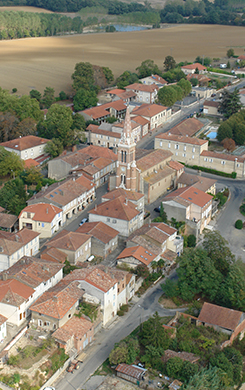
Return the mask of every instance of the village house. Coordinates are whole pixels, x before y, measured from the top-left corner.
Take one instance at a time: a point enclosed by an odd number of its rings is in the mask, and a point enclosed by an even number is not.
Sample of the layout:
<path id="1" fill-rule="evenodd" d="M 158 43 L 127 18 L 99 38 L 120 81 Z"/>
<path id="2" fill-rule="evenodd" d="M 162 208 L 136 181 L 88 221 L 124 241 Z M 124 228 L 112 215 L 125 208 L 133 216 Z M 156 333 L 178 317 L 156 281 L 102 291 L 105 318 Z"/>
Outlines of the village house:
<path id="1" fill-rule="evenodd" d="M 18 221 L 18 217 L 12 214 L 7 213 L 7 211 L 3 208 L 0 205 L 0 229 L 8 232 L 12 232 L 16 229 L 17 231 Z"/>
<path id="2" fill-rule="evenodd" d="M 193 63 L 193 64 L 181 66 L 181 69 L 186 75 L 191 74 L 195 74 L 196 70 L 198 70 L 198 73 L 201 74 L 205 73 L 207 69 L 207 68 L 199 63 Z"/>
<path id="3" fill-rule="evenodd" d="M 21 257 L 26 256 L 30 256 L 34 255 L 38 252 L 39 248 L 39 233 L 32 231 L 28 229 L 24 228 L 16 233 L 12 233 L 8 232 L 0 231 L 0 270 L 6 270 L 18 261 Z"/>
<path id="4" fill-rule="evenodd" d="M 152 270 L 151 263 L 153 262 L 157 262 L 161 259 L 160 254 L 151 253 L 150 251 L 143 247 L 139 245 L 137 246 L 129 247 L 124 249 L 117 258 L 117 265 L 126 265 L 133 269 L 137 268 L 137 266 L 143 264 L 147 266 L 149 269 L 151 273 Z"/>
<path id="5" fill-rule="evenodd" d="M 0 314 L 0 342 L 2 343 L 5 338 L 7 335 L 7 318 Z"/>
<path id="6" fill-rule="evenodd" d="M 178 178 L 177 183 L 177 188 L 181 188 L 185 187 L 190 186 L 194 187 L 200 190 L 213 195 L 216 195 L 216 180 L 208 178 L 201 176 L 190 174 L 189 174 L 185 172 Z"/>
<path id="7" fill-rule="evenodd" d="M 66 259 L 67 261 L 67 257 L 66 253 L 65 253 L 60 250 L 56 248 L 50 247 L 48 247 L 42 251 L 40 255 L 41 259 L 48 260 L 46 261 L 52 262 L 65 263 Z"/>
<path id="8" fill-rule="evenodd" d="M 109 192 L 108 192 L 102 196 L 101 201 L 103 202 L 117 198 L 122 196 L 123 197 L 134 204 L 138 211 L 143 212 L 144 212 L 144 194 L 137 192 L 133 191 L 129 191 L 122 188 L 118 188 Z"/>
<path id="9" fill-rule="evenodd" d="M 90 203 L 95 199 L 95 184 L 90 180 L 82 175 L 76 179 L 75 177 L 65 180 L 60 183 L 55 183 L 46 188 L 45 187 L 40 191 L 36 194 L 31 197 L 27 202 L 28 206 L 36 204 L 43 203 L 53 205 L 62 210 L 61 214 L 62 216 L 62 222 L 59 224 L 62 225 L 75 214 L 82 210 Z M 58 219 L 60 222 L 60 218 L 58 215 Z M 45 221 L 44 224 L 45 229 Z"/>
<path id="10" fill-rule="evenodd" d="M 75 348 L 78 353 L 82 351 L 93 341 L 94 335 L 94 325 L 91 321 L 86 318 L 80 317 L 82 318 L 74 317 L 74 316 L 70 319 L 62 326 L 53 333 L 52 336 L 58 344 L 60 348 L 64 348 L 65 352 L 67 353 Z"/>
<path id="11" fill-rule="evenodd" d="M 157 255 L 161 258 L 163 257 L 164 253 L 168 250 L 176 254 L 174 258 L 179 255 L 183 252 L 183 240 L 181 236 L 177 235 L 177 229 L 174 228 L 162 222 L 157 223 L 151 223 L 143 225 L 141 228 L 134 232 L 130 235 L 127 241 L 127 247 L 134 247 L 140 245 L 150 253 Z M 157 261 L 159 260 L 157 257 Z"/>
<path id="12" fill-rule="evenodd" d="M 110 117 L 121 118 L 125 115 L 126 109 L 126 105 L 123 101 L 123 100 L 119 99 L 119 100 L 107 103 L 80 111 L 78 113 L 83 116 L 86 121 L 89 120 L 94 120 L 98 122 L 99 124 L 105 121 L 106 121 L 106 119 Z"/>
<path id="13" fill-rule="evenodd" d="M 226 346 L 232 343 L 238 335 L 240 340 L 244 337 L 245 327 L 245 315 L 243 312 L 216 305 L 210 303 L 204 302 L 203 306 L 197 320 L 197 325 L 202 325 L 212 327 L 217 331 L 220 331 L 229 335 L 230 337 L 229 341 Z"/>
<path id="14" fill-rule="evenodd" d="M 140 103 L 153 104 L 157 98 L 157 96 L 159 88 L 156 84 L 148 85 L 138 83 L 134 83 L 125 87 L 125 89 L 128 93 L 128 91 L 133 91 L 136 95 L 135 101 Z"/>
<path id="15" fill-rule="evenodd" d="M 199 99 L 207 99 L 211 97 L 216 91 L 214 88 L 209 88 L 205 86 L 198 86 L 194 87 L 193 85 L 192 90 L 192 94 Z"/>
<path id="16" fill-rule="evenodd" d="M 138 385 L 144 380 L 144 376 L 147 370 L 138 366 L 125 364 L 126 363 L 120 363 L 116 368 L 118 378 L 119 377 L 126 380 L 136 384 Z"/>
<path id="17" fill-rule="evenodd" d="M 171 108 L 170 108 L 156 104 L 143 104 L 139 107 L 136 107 L 132 110 L 131 115 L 133 120 L 135 115 L 136 116 L 140 116 L 149 121 L 150 125 L 150 130 L 153 130 L 158 127 L 162 125 L 167 121 L 170 119 L 171 115 Z"/>
<path id="18" fill-rule="evenodd" d="M 44 149 L 46 145 L 49 140 L 44 138 L 42 138 L 32 135 L 29 135 L 22 137 L 1 143 L 0 142 L 0 146 L 3 146 L 6 150 L 10 152 L 15 152 L 22 160 L 33 159 L 31 160 L 37 159 L 44 155 Z"/>
<path id="19" fill-rule="evenodd" d="M 221 116 L 221 113 L 219 112 L 220 102 L 218 101 L 209 100 L 205 100 L 203 104 L 203 113 L 212 116 Z"/>
<path id="20" fill-rule="evenodd" d="M 186 77 L 188 81 L 191 81 L 191 79 L 197 79 L 198 81 L 198 85 L 201 86 L 208 86 L 208 83 L 212 80 L 204 74 L 196 74 L 191 73 L 186 76 L 188 77 Z"/>
<path id="21" fill-rule="evenodd" d="M 168 134 L 181 136 L 190 137 L 197 137 L 207 129 L 210 122 L 210 121 L 202 119 L 202 120 L 194 118 L 187 118 L 182 121 L 177 125 L 172 128 L 168 132 Z"/>
<path id="22" fill-rule="evenodd" d="M 134 92 L 130 90 L 131 91 L 126 91 L 122 89 L 115 89 L 107 91 L 107 96 L 113 101 L 121 100 L 125 103 L 128 104 L 131 102 L 135 101 L 136 99 L 137 94 Z"/>
<path id="23" fill-rule="evenodd" d="M 105 257 L 118 247 L 118 238 L 119 232 L 102 222 L 86 222 L 76 230 L 77 233 L 88 234 L 91 236 L 91 254 L 95 256 Z"/>
<path id="24" fill-rule="evenodd" d="M 84 234 L 76 232 L 70 232 L 64 229 L 59 233 L 52 239 L 45 244 L 49 248 L 55 248 L 62 252 L 66 254 L 68 261 L 72 264 L 76 264 L 79 262 L 83 262 L 87 260 L 91 255 L 91 236 L 87 234 Z"/>
<path id="25" fill-rule="evenodd" d="M 237 176 L 237 177 L 241 178 L 245 177 L 245 157 L 228 154 L 209 151 L 203 151 L 200 156 L 200 166 L 213 169 L 224 172 L 229 173 L 236 172 Z"/>
<path id="26" fill-rule="evenodd" d="M 79 282 L 73 281 L 69 283 L 62 280 L 57 284 L 41 295 L 30 308 L 31 314 L 31 323 L 38 328 L 44 329 L 48 331 L 53 331 L 63 326 L 73 316 L 81 301 L 84 294 L 84 290 L 80 286 Z"/>
<path id="27" fill-rule="evenodd" d="M 133 203 L 129 201 L 122 196 L 102 203 L 90 211 L 89 212 L 89 222 L 96 222 L 100 221 L 117 230 L 119 234 L 125 237 L 128 237 L 130 233 L 142 226 L 144 222 L 144 215 L 143 211 L 138 211 Z"/>
<path id="28" fill-rule="evenodd" d="M 62 209 L 59 208 L 51 204 L 41 203 L 30 205 L 24 208 L 21 212 L 19 216 L 19 229 L 25 228 L 25 227 L 36 232 L 40 233 L 40 238 L 44 238 L 51 237 L 54 233 L 58 231 L 63 224 L 63 220 Z"/>
<path id="29" fill-rule="evenodd" d="M 183 163 L 193 165 L 195 164 L 200 165 L 200 156 L 203 151 L 208 149 L 208 140 L 204 140 L 194 137 L 185 136 L 170 133 L 161 133 L 155 137 L 155 143 L 154 148 L 157 149 L 170 150 L 173 154 L 172 158 Z"/>
<path id="30" fill-rule="evenodd" d="M 0 312 L 6 317 L 8 322 L 18 326 L 22 324 L 30 314 L 29 308 L 36 299 L 60 281 L 63 276 L 63 265 L 49 262 L 44 260 L 25 256 L 7 270 L 0 273 Z"/>
<path id="31" fill-rule="evenodd" d="M 117 280 L 113 278 L 107 273 L 100 269 L 96 267 L 89 267 L 87 268 L 77 269 L 73 271 L 65 277 L 65 281 L 79 281 L 81 286 L 84 290 L 86 294 L 89 294 L 97 299 L 101 306 L 102 313 L 103 319 L 103 325 L 104 325 L 113 319 L 117 312 Z"/>
<path id="32" fill-rule="evenodd" d="M 148 85 L 152 85 L 153 84 L 157 85 L 159 89 L 164 86 L 168 84 L 166 80 L 165 80 L 160 76 L 156 74 L 154 75 L 148 76 L 141 79 L 139 80 L 143 83 L 142 84 Z"/>
<path id="33" fill-rule="evenodd" d="M 187 225 L 190 230 L 189 234 L 194 234 L 197 236 L 202 233 L 203 229 L 208 225 L 211 219 L 212 211 L 212 196 L 192 186 L 187 186 L 189 187 L 180 188 L 174 191 L 170 194 L 166 196 L 162 202 L 165 212 L 167 213 L 168 219 L 174 218 L 178 221 L 185 221 Z"/>
<path id="34" fill-rule="evenodd" d="M 88 134 L 89 143 L 93 145 L 102 146 L 109 148 L 115 148 L 117 147 L 121 137 L 120 133 L 114 131 L 104 130 L 100 129 L 99 126 L 93 125 L 90 124 L 87 128 Z"/>

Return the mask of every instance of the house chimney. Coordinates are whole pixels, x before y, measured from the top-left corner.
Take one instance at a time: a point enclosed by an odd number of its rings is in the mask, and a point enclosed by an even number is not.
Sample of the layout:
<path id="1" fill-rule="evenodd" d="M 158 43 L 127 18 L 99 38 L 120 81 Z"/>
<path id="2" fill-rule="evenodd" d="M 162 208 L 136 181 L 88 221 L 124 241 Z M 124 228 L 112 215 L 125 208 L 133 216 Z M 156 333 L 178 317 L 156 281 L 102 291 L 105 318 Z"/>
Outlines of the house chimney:
<path id="1" fill-rule="evenodd" d="M 8 279 L 8 276 L 6 272 L 5 272 L 3 273 L 2 274 L 2 280 L 5 281 Z"/>
<path id="2" fill-rule="evenodd" d="M 128 201 L 126 197 L 125 202 L 126 207 L 128 205 Z"/>

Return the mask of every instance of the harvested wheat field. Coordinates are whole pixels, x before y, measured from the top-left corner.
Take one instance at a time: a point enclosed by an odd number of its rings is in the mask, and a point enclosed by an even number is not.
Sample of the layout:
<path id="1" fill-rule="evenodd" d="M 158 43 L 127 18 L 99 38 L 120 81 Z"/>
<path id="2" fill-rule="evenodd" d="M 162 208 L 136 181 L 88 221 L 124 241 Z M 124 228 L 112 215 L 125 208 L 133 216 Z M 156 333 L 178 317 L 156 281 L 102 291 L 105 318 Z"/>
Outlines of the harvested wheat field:
<path id="1" fill-rule="evenodd" d="M 46 10 L 48 9 L 34 7 L 30 6 L 1 6 L 0 9 L 0 11 L 21 11 L 26 12 L 43 13 L 52 13 L 52 11 Z"/>
<path id="2" fill-rule="evenodd" d="M 46 86 L 54 87 L 57 95 L 61 90 L 69 93 L 71 89 L 71 75 L 77 62 L 86 61 L 96 65 L 107 66 L 111 68 L 115 76 L 119 75 L 125 70 L 135 71 L 136 67 L 145 59 L 153 59 L 161 69 L 165 56 L 172 54 L 176 61 L 193 61 L 197 56 L 224 57 L 228 48 L 233 47 L 237 55 L 244 54 L 245 44 L 245 29 L 241 27 L 210 25 L 177 25 L 162 29 L 119 33 L 107 33 L 56 37 L 30 38 L 8 41 L 0 41 L 0 86 L 5 89 L 17 88 L 19 93 L 28 93 L 33 87 L 42 93 Z"/>

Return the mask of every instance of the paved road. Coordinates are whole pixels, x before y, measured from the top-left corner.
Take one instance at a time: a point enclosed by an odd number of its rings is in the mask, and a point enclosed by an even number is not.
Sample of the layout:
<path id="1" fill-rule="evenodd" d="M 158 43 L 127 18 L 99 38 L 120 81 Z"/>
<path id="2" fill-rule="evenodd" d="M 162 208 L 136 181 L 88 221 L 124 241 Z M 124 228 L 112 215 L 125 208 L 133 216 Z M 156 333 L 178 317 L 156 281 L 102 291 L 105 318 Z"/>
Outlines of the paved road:
<path id="1" fill-rule="evenodd" d="M 237 230 L 234 226 L 236 220 L 239 219 L 245 221 L 245 217 L 242 216 L 239 211 L 239 208 L 245 196 L 245 182 L 244 180 L 224 178 L 220 176 L 210 174 L 202 172 L 201 173 L 202 176 L 212 178 L 218 181 L 216 187 L 219 189 L 226 187 L 228 187 L 231 194 L 230 199 L 225 206 L 225 211 L 221 211 L 217 216 L 214 221 L 213 225 L 229 243 L 231 251 L 235 254 L 236 258 L 242 257 L 240 258 L 245 262 L 245 253 L 242 249 L 245 243 L 244 237 L 245 239 L 244 231 Z M 188 168 L 184 168 L 187 173 L 197 174 L 197 171 Z"/>
<path id="2" fill-rule="evenodd" d="M 101 331 L 96 334 L 96 339 L 92 346 L 88 350 L 88 356 L 82 365 L 80 369 L 72 374 L 65 372 L 55 385 L 56 390 L 67 390 L 82 389 L 83 385 L 94 372 L 106 359 L 114 346 L 114 344 L 129 335 L 135 328 L 146 320 L 157 311 L 160 316 L 172 316 L 175 314 L 175 310 L 168 310 L 163 308 L 158 302 L 162 292 L 160 285 L 163 281 L 160 281 L 153 287 L 146 292 L 142 297 L 138 299 L 134 296 L 135 304 L 125 316 L 117 318 L 115 323 L 108 328 Z M 176 274 L 174 271 L 170 278 L 175 278 Z"/>

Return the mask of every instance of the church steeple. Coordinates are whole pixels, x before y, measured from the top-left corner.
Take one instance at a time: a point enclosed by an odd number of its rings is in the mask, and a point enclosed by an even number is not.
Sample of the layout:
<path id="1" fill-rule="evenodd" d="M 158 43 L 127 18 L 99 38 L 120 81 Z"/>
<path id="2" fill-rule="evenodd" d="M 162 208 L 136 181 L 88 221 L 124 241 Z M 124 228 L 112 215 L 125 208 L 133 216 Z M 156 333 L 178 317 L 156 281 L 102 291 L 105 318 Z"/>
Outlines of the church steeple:
<path id="1" fill-rule="evenodd" d="M 127 107 L 124 124 L 122 135 L 118 147 L 118 153 L 117 172 L 117 176 L 116 187 L 122 187 L 122 188 L 135 191 L 136 189 L 136 170 L 135 155 L 135 151 L 136 145 L 133 138 L 131 122 L 129 108 Z"/>

